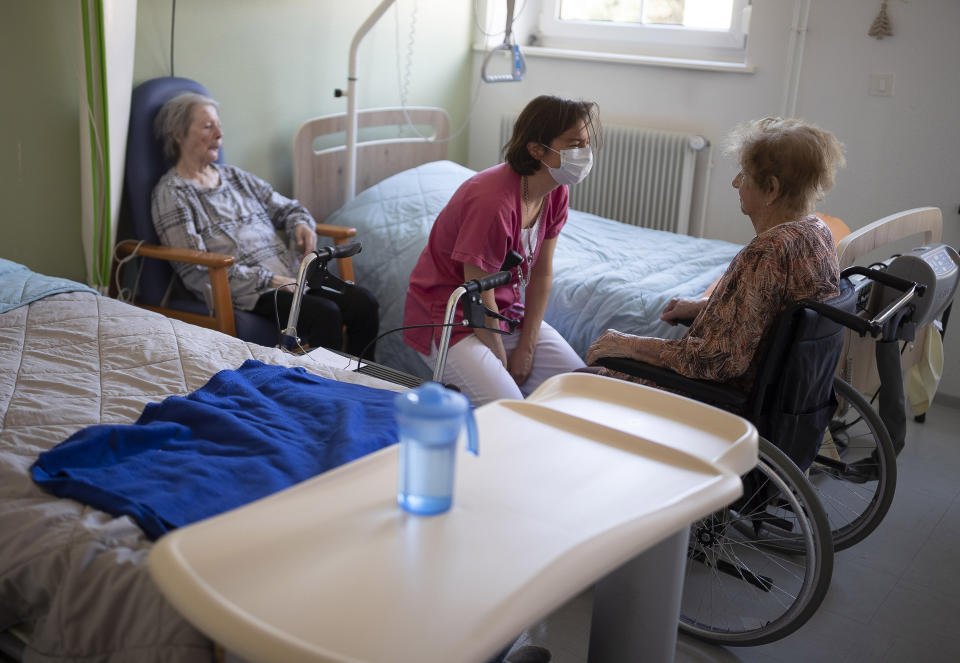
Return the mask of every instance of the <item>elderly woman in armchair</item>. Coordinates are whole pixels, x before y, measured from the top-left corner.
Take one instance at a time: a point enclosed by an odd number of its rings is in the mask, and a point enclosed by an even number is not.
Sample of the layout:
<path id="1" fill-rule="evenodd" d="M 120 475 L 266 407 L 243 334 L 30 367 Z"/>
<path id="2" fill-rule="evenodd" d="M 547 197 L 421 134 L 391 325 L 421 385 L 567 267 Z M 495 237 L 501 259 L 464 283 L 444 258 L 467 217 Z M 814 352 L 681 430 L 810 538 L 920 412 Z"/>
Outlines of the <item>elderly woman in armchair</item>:
<path id="1" fill-rule="evenodd" d="M 725 382 L 747 393 L 752 386 L 769 326 L 787 306 L 803 298 L 822 301 L 838 295 L 839 270 L 833 235 L 825 222 L 811 212 L 813 205 L 833 184 L 836 169 L 844 163 L 842 145 L 831 133 L 796 119 L 767 118 L 743 125 L 732 133 L 730 151 L 742 167 L 731 184 L 739 193 L 741 210 L 750 219 L 757 236 L 737 254 L 709 297 L 670 300 L 660 318 L 674 326 L 679 320 L 694 320 L 686 334 L 678 340 L 643 337 L 608 330 L 592 343 L 587 355 L 588 364 L 604 356 L 628 357 L 670 369 L 686 377 Z M 601 374 L 631 378 L 607 369 L 600 369 Z"/>
<path id="2" fill-rule="evenodd" d="M 151 209 L 154 226 L 163 245 L 234 255 L 235 263 L 227 270 L 234 307 L 286 322 L 294 295 L 285 287 L 294 282 L 301 257 L 316 248 L 315 222 L 304 206 L 275 192 L 267 182 L 238 168 L 216 163 L 223 137 L 216 100 L 200 94 L 186 92 L 167 101 L 155 119 L 155 130 L 173 167 L 160 178 L 152 193 Z M 302 299 L 298 329 L 309 347 L 328 347 L 358 355 L 370 344 L 367 355 L 372 357 L 372 345 L 379 328 L 379 307 L 373 295 L 360 287 L 349 283 L 342 293 L 311 288 Z M 189 291 L 210 305 L 209 281 L 205 267 L 174 262 L 174 268 Z M 347 331 L 346 346 L 343 337 L 344 325 Z"/>

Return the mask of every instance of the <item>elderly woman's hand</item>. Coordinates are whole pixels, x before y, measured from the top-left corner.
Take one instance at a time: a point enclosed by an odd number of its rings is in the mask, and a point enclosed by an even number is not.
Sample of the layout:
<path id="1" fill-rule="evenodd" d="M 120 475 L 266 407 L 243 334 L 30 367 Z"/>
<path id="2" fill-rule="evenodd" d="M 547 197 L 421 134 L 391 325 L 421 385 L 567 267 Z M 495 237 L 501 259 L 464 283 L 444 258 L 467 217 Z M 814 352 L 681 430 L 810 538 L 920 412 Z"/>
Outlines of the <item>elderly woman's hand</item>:
<path id="1" fill-rule="evenodd" d="M 607 329 L 604 333 L 593 342 L 588 350 L 586 359 L 588 364 L 593 364 L 597 358 L 610 356 L 623 357 L 632 357 L 630 344 L 631 336 L 612 329 Z"/>
<path id="2" fill-rule="evenodd" d="M 694 299 L 686 298 L 675 298 L 670 300 L 661 313 L 660 319 L 674 326 L 683 321 L 692 321 L 702 310 L 705 306 L 708 300 L 707 298 Z"/>
<path id="3" fill-rule="evenodd" d="M 601 357 L 627 357 L 655 365 L 660 366 L 662 362 L 659 357 L 659 345 L 663 339 L 631 335 L 608 329 L 592 343 L 587 353 L 587 364 L 592 365 Z"/>
<path id="4" fill-rule="evenodd" d="M 317 240 L 316 232 L 303 223 L 295 225 L 296 246 L 299 253 L 302 257 L 316 248 Z"/>
<path id="5" fill-rule="evenodd" d="M 271 278 L 271 287 L 285 290 L 289 292 L 293 292 L 297 281 L 295 277 L 274 274 Z"/>

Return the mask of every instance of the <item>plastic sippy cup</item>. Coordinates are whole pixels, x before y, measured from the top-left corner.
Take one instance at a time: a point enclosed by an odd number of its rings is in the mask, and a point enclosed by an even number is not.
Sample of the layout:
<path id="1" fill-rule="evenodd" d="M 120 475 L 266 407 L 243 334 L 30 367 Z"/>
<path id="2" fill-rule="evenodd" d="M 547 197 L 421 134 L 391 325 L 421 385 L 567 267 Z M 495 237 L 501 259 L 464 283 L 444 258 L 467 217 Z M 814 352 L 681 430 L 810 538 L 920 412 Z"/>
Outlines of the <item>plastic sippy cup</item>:
<path id="1" fill-rule="evenodd" d="M 467 449 L 475 455 L 478 453 L 476 424 L 467 397 L 447 389 L 435 382 L 428 382 L 417 389 L 399 394 L 395 397 L 395 407 L 400 437 L 397 503 L 408 512 L 421 515 L 439 514 L 449 510 L 452 505 L 456 451 L 456 443 L 465 425 L 467 430 Z"/>

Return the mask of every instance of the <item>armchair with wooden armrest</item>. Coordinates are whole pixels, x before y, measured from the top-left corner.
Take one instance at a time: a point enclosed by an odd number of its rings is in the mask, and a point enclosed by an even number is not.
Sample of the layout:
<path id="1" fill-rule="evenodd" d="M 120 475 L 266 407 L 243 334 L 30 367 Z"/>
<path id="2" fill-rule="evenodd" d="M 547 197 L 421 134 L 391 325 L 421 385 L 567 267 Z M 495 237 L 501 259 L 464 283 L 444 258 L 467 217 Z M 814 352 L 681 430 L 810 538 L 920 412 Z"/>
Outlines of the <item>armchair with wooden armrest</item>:
<path id="1" fill-rule="evenodd" d="M 164 77 L 149 80 L 139 85 L 132 93 L 125 171 L 124 203 L 130 219 L 135 239 L 122 241 L 117 245 L 111 276 L 111 295 L 115 295 L 120 260 L 136 252 L 143 260 L 137 279 L 134 304 L 183 321 L 218 330 L 261 345 L 272 346 L 278 342 L 279 332 L 274 322 L 254 313 L 232 308 L 227 272 L 235 259 L 228 255 L 161 246 L 153 225 L 150 204 L 152 190 L 168 166 L 163 159 L 162 148 L 154 134 L 153 125 L 156 114 L 166 101 L 181 93 L 192 92 L 210 96 L 209 92 L 199 83 L 186 78 Z M 207 267 L 210 275 L 213 306 L 212 313 L 206 304 L 188 292 L 171 267 L 170 262 L 182 262 Z M 336 246 L 344 244 L 356 235 L 356 229 L 317 223 L 317 235 L 331 238 Z M 350 257 L 338 260 L 339 275 L 343 280 L 352 281 L 355 277 Z"/>
<path id="2" fill-rule="evenodd" d="M 117 243 L 111 268 L 110 297 L 118 296 L 118 283 L 123 275 L 116 273 L 121 270 L 124 259 L 135 253 L 145 259 L 152 259 L 167 262 L 180 262 L 206 267 L 209 273 L 213 306 L 212 312 L 203 312 L 198 308 L 199 300 L 190 301 L 181 286 L 172 290 L 180 295 L 173 300 L 173 306 L 163 306 L 166 296 L 156 304 L 146 303 L 140 297 L 133 304 L 185 322 L 217 330 L 230 335 L 267 345 L 276 345 L 279 331 L 260 316 L 242 311 L 234 312 L 226 269 L 234 263 L 234 257 L 224 254 L 171 247 L 132 240 L 125 240 Z M 325 224 L 316 224 L 316 231 L 319 236 L 332 238 L 335 246 L 343 245 L 357 234 L 356 229 Z M 354 281 L 352 257 L 337 259 L 337 269 L 341 278 L 346 281 Z M 236 317 L 241 317 L 241 328 L 238 333 Z M 168 280 L 177 278 L 168 266 L 169 274 Z"/>

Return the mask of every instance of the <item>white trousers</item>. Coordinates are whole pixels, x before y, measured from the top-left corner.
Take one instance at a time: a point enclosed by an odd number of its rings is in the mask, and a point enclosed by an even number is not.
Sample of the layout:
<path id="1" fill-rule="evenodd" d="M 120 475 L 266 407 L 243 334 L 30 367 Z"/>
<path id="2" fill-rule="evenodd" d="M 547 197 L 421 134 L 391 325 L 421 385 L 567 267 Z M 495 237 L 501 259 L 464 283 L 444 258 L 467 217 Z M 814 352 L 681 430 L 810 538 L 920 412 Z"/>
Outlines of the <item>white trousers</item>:
<path id="1" fill-rule="evenodd" d="M 457 386 L 477 406 L 498 399 L 522 399 L 536 389 L 543 381 L 556 374 L 568 372 L 584 367 L 584 363 L 563 337 L 546 322 L 541 322 L 534 358 L 533 368 L 527 381 L 519 387 L 501 362 L 491 350 L 473 334 L 452 345 L 448 350 L 442 382 Z M 501 336 L 508 357 L 512 354 L 518 343 L 520 332 Z M 439 352 L 434 343 L 429 356 L 419 353 L 422 359 L 433 372 Z"/>

